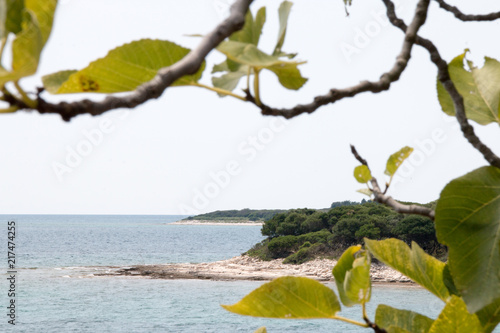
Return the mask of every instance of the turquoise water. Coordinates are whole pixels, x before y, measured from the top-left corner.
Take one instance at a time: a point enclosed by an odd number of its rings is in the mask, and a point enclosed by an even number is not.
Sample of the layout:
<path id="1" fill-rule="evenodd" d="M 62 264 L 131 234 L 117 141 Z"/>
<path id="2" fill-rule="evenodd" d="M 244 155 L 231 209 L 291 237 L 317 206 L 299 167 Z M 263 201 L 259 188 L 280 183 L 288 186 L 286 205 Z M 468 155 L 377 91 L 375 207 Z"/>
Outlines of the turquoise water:
<path id="1" fill-rule="evenodd" d="M 15 219 L 17 223 L 16 255 L 19 271 L 17 285 L 17 326 L 8 325 L 5 313 L 1 318 L 0 331 L 25 332 L 252 332 L 260 326 L 267 326 L 269 332 L 368 332 L 368 330 L 328 320 L 301 321 L 258 319 L 234 315 L 223 310 L 219 304 L 232 304 L 263 283 L 251 281 L 153 280 L 134 277 L 97 277 L 92 275 L 105 269 L 98 266 L 186 262 L 202 262 L 226 259 L 240 254 L 262 239 L 259 226 L 181 226 L 167 224 L 182 218 L 178 216 L 3 216 L 0 220 L 4 231 L 0 236 L 0 244 L 6 244 L 7 219 Z M 372 317 L 377 303 L 382 303 L 419 312 L 435 318 L 443 304 L 427 292 L 419 288 L 404 286 L 379 286 L 374 287 L 372 305 L 367 308 Z M 7 304 L 6 264 L 5 260 L 0 293 L 3 310 Z M 342 316 L 360 320 L 360 308 L 355 307 L 342 310 Z"/>

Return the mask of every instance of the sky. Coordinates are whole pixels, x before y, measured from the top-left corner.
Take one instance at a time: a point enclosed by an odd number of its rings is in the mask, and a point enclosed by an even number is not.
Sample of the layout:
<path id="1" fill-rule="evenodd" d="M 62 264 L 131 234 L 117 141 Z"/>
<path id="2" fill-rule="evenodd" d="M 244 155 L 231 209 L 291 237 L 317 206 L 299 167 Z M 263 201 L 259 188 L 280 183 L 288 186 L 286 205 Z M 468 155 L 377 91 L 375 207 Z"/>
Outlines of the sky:
<path id="1" fill-rule="evenodd" d="M 58 116 L 24 112 L 1 116 L 0 123 L 0 214 L 194 214 L 218 210 L 251 208 L 258 209 L 325 208 L 335 201 L 359 201 L 367 197 L 355 191 L 365 187 L 353 178 L 353 169 L 359 164 L 350 153 L 349 144 L 353 144 L 368 162 L 374 175 L 383 183 L 386 159 L 403 146 L 415 147 L 412 157 L 403 164 L 388 193 L 397 199 L 424 203 L 437 199 L 442 188 L 451 180 L 487 163 L 464 139 L 454 118 L 443 115 L 436 97 L 436 70 L 425 51 L 415 46 L 408 68 L 388 92 L 377 94 L 367 93 L 323 107 L 310 115 L 302 115 L 290 120 L 262 116 L 255 106 L 229 97 L 220 98 L 212 92 L 193 87 L 176 87 L 167 90 L 162 97 L 131 110 L 116 110 L 97 117 L 80 116 L 67 123 Z M 296 0 L 292 8 L 284 51 L 298 53 L 297 59 L 308 61 L 299 68 L 309 80 L 299 92 L 282 88 L 273 74 L 263 73 L 261 80 L 263 101 L 272 107 L 287 107 L 306 102 L 334 87 L 343 88 L 367 79 L 374 80 L 391 68 L 402 44 L 403 34 L 384 19 L 382 2 L 355 0 L 347 18 L 342 0 Z M 200 40 L 186 35 L 208 33 L 227 13 L 230 0 L 148 1 L 126 0 L 61 0 L 57 10 L 52 35 L 44 50 L 37 75 L 20 81 L 25 90 L 34 91 L 41 83 L 41 76 L 65 69 L 80 69 L 119 45 L 143 38 L 170 40 L 186 47 L 195 47 Z M 471 50 L 469 57 L 481 66 L 484 55 L 500 59 L 500 44 L 490 36 L 498 36 L 499 23 L 462 23 L 432 2 L 428 19 L 420 34 L 433 40 L 444 58 L 449 61 L 467 48 Z M 262 6 L 267 6 L 267 20 L 259 47 L 268 53 L 273 49 L 278 29 L 277 9 L 281 1 L 257 1 L 251 7 L 254 12 Z M 486 126 L 474 125 L 478 135 L 499 155 L 500 132 L 497 124 Z M 474 13 L 498 10 L 491 1 L 448 1 L 465 12 Z M 409 23 L 417 1 L 399 0 L 398 13 Z M 202 82 L 210 85 L 210 68 L 225 58 L 214 50 L 208 58 Z M 76 100 L 86 97 L 101 99 L 102 95 L 76 95 L 54 96 L 44 93 L 43 97 L 51 101 Z"/>

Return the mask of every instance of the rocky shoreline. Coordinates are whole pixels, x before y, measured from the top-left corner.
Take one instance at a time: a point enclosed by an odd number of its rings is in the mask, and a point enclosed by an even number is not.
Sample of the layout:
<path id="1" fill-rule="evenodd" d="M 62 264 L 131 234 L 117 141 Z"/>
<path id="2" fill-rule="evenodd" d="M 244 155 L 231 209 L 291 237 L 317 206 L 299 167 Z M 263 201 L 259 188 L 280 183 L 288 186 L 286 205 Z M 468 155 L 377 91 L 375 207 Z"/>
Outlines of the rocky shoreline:
<path id="1" fill-rule="evenodd" d="M 302 276 L 311 278 L 321 281 L 329 281 L 333 280 L 332 269 L 336 262 L 335 260 L 323 259 L 316 259 L 300 265 L 283 264 L 283 259 L 278 259 L 270 261 L 262 261 L 256 258 L 243 255 L 225 260 L 207 263 L 193 264 L 138 265 L 131 267 L 116 267 L 116 269 L 99 275 L 129 276 L 142 277 L 161 279 L 195 279 L 218 280 L 251 280 L 264 281 L 273 279 L 282 276 Z M 382 264 L 377 264 L 373 263 L 371 269 L 372 282 L 385 283 L 413 283 L 412 281 L 398 272 Z"/>

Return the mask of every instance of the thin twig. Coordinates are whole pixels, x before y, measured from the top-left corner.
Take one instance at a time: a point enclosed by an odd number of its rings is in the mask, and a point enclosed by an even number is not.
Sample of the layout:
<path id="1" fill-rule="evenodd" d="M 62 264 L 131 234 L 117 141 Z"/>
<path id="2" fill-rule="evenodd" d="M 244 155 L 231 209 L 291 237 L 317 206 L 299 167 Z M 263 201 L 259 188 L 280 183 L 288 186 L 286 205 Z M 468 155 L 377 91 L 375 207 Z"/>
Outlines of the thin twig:
<path id="1" fill-rule="evenodd" d="M 41 113 L 48 113 L 59 114 L 63 119 L 67 121 L 76 116 L 82 114 L 99 115 L 107 111 L 119 108 L 133 108 L 149 100 L 159 98 L 167 88 L 178 79 L 183 76 L 195 73 L 200 67 L 209 52 L 214 49 L 226 38 L 243 27 L 245 20 L 245 15 L 248 10 L 252 0 L 236 0 L 231 9 L 230 16 L 221 23 L 212 31 L 203 37 L 198 47 L 189 52 L 184 58 L 169 67 L 159 70 L 157 75 L 150 81 L 140 86 L 133 92 L 126 96 L 109 96 L 101 101 L 92 101 L 87 99 L 71 103 L 63 102 L 55 104 L 47 102 L 39 97 L 37 110 Z"/>
<path id="2" fill-rule="evenodd" d="M 37 103 L 36 101 L 31 99 L 20 85 L 19 82 L 20 81 L 15 81 L 14 84 L 15 87 L 18 92 L 21 96 L 22 101 L 26 104 L 29 108 L 36 109 L 37 105 Z"/>
<path id="3" fill-rule="evenodd" d="M 367 166 L 368 168 L 368 165 L 367 161 L 360 156 L 356 149 L 353 145 L 350 145 L 351 151 L 354 156 L 361 164 Z"/>
<path id="4" fill-rule="evenodd" d="M 429 52 L 431 61 L 435 64 L 438 70 L 438 78 L 451 97 L 454 105 L 456 117 L 459 123 L 464 136 L 474 148 L 476 148 L 491 165 L 500 168 L 500 158 L 487 146 L 483 143 L 475 133 L 474 128 L 470 125 L 466 116 L 463 97 L 459 93 L 449 75 L 447 62 L 442 58 L 436 46 L 429 40 L 416 35 L 416 44 L 423 47 Z M 391 0 L 382 0 L 387 8 L 387 16 L 392 24 L 407 33 L 408 29 L 409 29 L 403 21 L 396 16 L 394 4 Z"/>
<path id="5" fill-rule="evenodd" d="M 259 78 L 260 70 L 256 68 L 254 68 L 254 90 L 255 102 L 257 106 L 263 105 L 262 104 L 260 97 L 260 87 Z"/>
<path id="6" fill-rule="evenodd" d="M 500 18 L 500 12 L 496 12 L 487 14 L 481 14 L 477 15 L 471 14 L 465 14 L 456 7 L 448 4 L 443 0 L 435 0 L 439 5 L 443 9 L 451 13 L 458 19 L 462 21 L 493 21 Z"/>
<path id="7" fill-rule="evenodd" d="M 235 98 L 239 99 L 243 101 L 246 101 L 246 98 L 242 96 L 236 94 L 230 91 L 223 89 L 215 87 L 212 87 L 204 84 L 198 83 L 192 85 L 195 86 L 207 89 L 218 93 L 226 96 L 231 96 Z"/>
<path id="8" fill-rule="evenodd" d="M 403 204 L 397 201 L 390 196 L 385 194 L 386 191 L 382 192 L 376 178 L 372 177 L 373 178 L 369 181 L 372 186 L 371 190 L 374 196 L 374 201 L 381 203 L 390 207 L 399 213 L 406 214 L 412 214 L 425 216 L 434 221 L 435 216 L 435 212 L 431 209 L 423 206 L 415 205 L 414 204 L 410 205 Z M 351 145 L 351 151 L 357 160 L 364 165 L 368 166 L 367 162 L 361 156 L 353 145 Z"/>
<path id="9" fill-rule="evenodd" d="M 343 317 L 335 315 L 332 319 L 333 319 L 345 322 L 351 324 L 366 328 L 368 327 L 368 325 L 364 323 L 358 321 Z"/>
<path id="10" fill-rule="evenodd" d="M 7 108 L 0 108 L 0 113 L 12 113 L 17 111 L 18 109 L 19 111 L 19 107 L 15 106 L 11 106 Z"/>

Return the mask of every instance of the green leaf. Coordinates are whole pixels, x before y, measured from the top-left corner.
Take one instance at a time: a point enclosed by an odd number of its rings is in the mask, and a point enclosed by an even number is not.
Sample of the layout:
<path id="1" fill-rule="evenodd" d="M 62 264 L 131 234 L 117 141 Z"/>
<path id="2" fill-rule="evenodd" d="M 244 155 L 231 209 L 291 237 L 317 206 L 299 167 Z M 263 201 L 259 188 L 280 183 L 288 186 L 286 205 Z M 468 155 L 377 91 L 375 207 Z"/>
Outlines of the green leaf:
<path id="1" fill-rule="evenodd" d="M 293 319 L 302 319 L 325 318 L 335 319 L 335 315 L 340 309 L 340 304 L 334 292 L 329 288 L 317 281 L 308 278 L 300 277 L 281 277 L 264 284 L 250 293 L 237 303 L 233 305 L 221 305 L 228 311 L 242 315 L 246 315 L 258 317 Z"/>
<path id="2" fill-rule="evenodd" d="M 251 11 L 248 11 L 245 18 L 245 23 L 242 29 L 232 34 L 228 40 L 252 44 L 256 46 L 258 45 L 263 26 L 266 20 L 266 9 L 267 8 L 263 7 L 258 10 L 254 21 Z"/>
<path id="3" fill-rule="evenodd" d="M 477 312 L 476 313 L 477 316 L 486 333 L 491 333 L 500 322 L 500 297 L 493 302 Z"/>
<path id="4" fill-rule="evenodd" d="M 239 42 L 252 44 L 257 46 L 261 35 L 263 26 L 266 20 L 266 10 L 264 6 L 258 10 L 254 21 L 251 11 L 248 11 L 245 18 L 245 25 L 241 30 L 232 34 L 229 38 L 229 40 Z M 223 62 L 214 66 L 211 73 L 224 72 L 235 72 L 235 74 L 229 73 L 217 78 L 213 78 L 212 81 L 215 87 L 225 89 L 231 91 L 238 85 L 240 78 L 248 74 L 248 67 L 243 65 L 228 58 Z M 223 97 L 227 95 L 219 94 L 219 96 Z"/>
<path id="5" fill-rule="evenodd" d="M 419 247 L 417 243 L 412 242 L 412 249 L 402 241 L 393 238 L 380 241 L 370 240 L 365 238 L 365 245 L 376 258 L 389 266 L 397 270 L 414 281 L 419 284 L 444 301 L 445 301 L 451 296 L 444 282 L 443 272 L 446 264 L 427 254 Z"/>
<path id="6" fill-rule="evenodd" d="M 448 246 L 449 252 L 448 264 L 455 284 L 465 301 L 470 312 L 475 312 L 494 301 L 500 297 L 500 169 L 493 167 L 482 167 L 452 181 L 444 188 L 437 203 L 435 223 L 438 241 L 443 244 Z"/>
<path id="7" fill-rule="evenodd" d="M 245 43 L 233 41 L 223 41 L 217 48 L 217 50 L 226 55 L 230 59 L 236 62 L 254 67 L 260 68 L 265 68 L 279 64 L 288 63 L 278 58 L 267 54 L 258 49 L 255 45 L 249 43 Z"/>
<path id="8" fill-rule="evenodd" d="M 24 6 L 24 0 L 0 0 L 0 38 L 7 36 L 9 32 L 16 34 L 22 30 L 22 26 Z"/>
<path id="9" fill-rule="evenodd" d="M 52 83 L 51 90 L 55 90 L 57 94 L 86 92 L 109 93 L 132 91 L 142 84 L 154 78 L 159 69 L 170 66 L 180 60 L 188 54 L 190 50 L 168 41 L 144 39 L 121 46 L 110 51 L 108 55 L 91 63 L 88 67 L 70 75 L 68 79 L 57 88 L 54 84 L 61 76 L 60 72 L 46 76 L 43 81 Z M 200 78 L 204 69 L 205 62 L 195 74 L 182 77 L 173 83 L 172 86 L 179 86 L 195 84 Z"/>
<path id="10" fill-rule="evenodd" d="M 297 66 L 303 63 L 291 61 L 284 61 L 275 56 L 268 55 L 260 50 L 253 44 L 231 41 L 225 41 L 218 45 L 217 50 L 226 55 L 228 59 L 243 65 L 247 65 L 259 69 L 266 69 L 271 71 L 277 75 L 280 82 L 285 88 L 297 90 L 303 86 L 308 79 L 302 77 L 300 72 L 297 67 Z"/>
<path id="11" fill-rule="evenodd" d="M 450 76 L 458 91 L 464 98 L 465 109 L 467 118 L 472 120 L 482 125 L 486 125 L 493 122 L 500 123 L 500 62 L 486 56 L 483 68 L 479 69 L 474 66 L 472 62 L 467 61 L 468 68 L 464 69 L 464 61 L 466 52 L 453 59 L 448 66 Z M 451 116 L 455 115 L 454 105 L 450 96 L 442 84 L 438 81 L 437 88 L 439 101 L 444 112 Z"/>
<path id="12" fill-rule="evenodd" d="M 8 10 L 9 10 L 4 32 L 13 32 L 17 34 L 12 44 L 12 71 L 2 71 L 0 74 L 0 86 L 9 81 L 16 81 L 23 77 L 34 74 L 37 70 L 41 52 L 50 35 L 52 27 L 54 13 L 56 8 L 57 0 L 26 0 L 21 2 L 17 1 L 7 1 Z"/>
<path id="13" fill-rule="evenodd" d="M 361 250 L 361 245 L 349 247 L 343 254 L 335 266 L 332 271 L 342 303 L 347 306 L 369 302 L 371 295 L 370 266 L 371 263 L 369 255 L 366 251 L 356 258 L 355 254 Z"/>
<path id="14" fill-rule="evenodd" d="M 447 264 L 446 264 L 443 270 L 443 281 L 451 295 L 454 295 L 461 296 L 458 290 L 455 285 L 449 269 L 449 265 Z"/>
<path id="15" fill-rule="evenodd" d="M 362 183 L 366 183 L 372 179 L 372 176 L 369 168 L 365 165 L 359 165 L 361 166 L 357 166 L 354 170 L 354 176 L 358 182 Z"/>
<path id="16" fill-rule="evenodd" d="M 233 91 L 239 83 L 240 79 L 248 74 L 248 66 L 241 66 L 240 70 L 233 72 L 229 72 L 219 77 L 212 77 L 213 86 L 219 88 L 224 89 L 229 91 Z M 222 97 L 224 97 L 228 95 L 218 94 Z"/>
<path id="17" fill-rule="evenodd" d="M 434 322 L 430 328 L 429 333 L 447 333 L 451 332 L 460 333 L 479 333 L 484 332 L 476 315 L 469 313 L 465 304 L 461 298 L 454 295 L 448 303 L 445 306 L 439 316 Z"/>
<path id="18" fill-rule="evenodd" d="M 389 326 L 389 327 L 385 329 L 387 333 L 413 333 L 409 331 L 395 326 Z"/>
<path id="19" fill-rule="evenodd" d="M 53 94 L 56 94 L 58 90 L 63 83 L 68 80 L 71 75 L 77 72 L 77 70 L 65 70 L 67 71 L 62 71 L 54 73 L 53 74 L 42 77 L 42 81 L 44 86 L 46 90 Z"/>
<path id="20" fill-rule="evenodd" d="M 214 73 L 221 72 L 230 71 L 227 61 L 225 61 L 219 64 L 216 64 L 214 65 L 211 73 L 213 74 Z"/>
<path id="21" fill-rule="evenodd" d="M 282 52 L 282 48 L 285 39 L 288 21 L 288 19 L 293 3 L 289 1 L 283 1 L 280 6 L 278 11 L 279 15 L 279 22 L 280 26 L 279 29 L 277 42 L 273 52 L 273 56 L 278 56 L 278 57 L 286 55 L 286 54 Z"/>
<path id="22" fill-rule="evenodd" d="M 386 305 L 380 304 L 376 309 L 375 323 L 382 328 L 386 328 L 390 332 L 400 332 L 423 333 L 428 332 L 433 323 L 433 320 L 425 316 L 412 311 L 396 309 Z"/>
<path id="23" fill-rule="evenodd" d="M 17 34 L 16 38 L 13 42 L 12 49 L 13 55 L 12 70 L 20 77 L 31 75 L 35 73 L 38 67 L 41 52 L 50 35 L 52 27 L 54 13 L 56 8 L 57 0 L 25 0 L 25 11 L 22 24 L 22 31 Z"/>
<path id="24" fill-rule="evenodd" d="M 306 83 L 308 79 L 304 78 L 297 67 L 297 64 L 291 63 L 283 63 L 268 67 L 267 69 L 271 71 L 276 74 L 281 85 L 288 89 L 295 90 L 299 89 Z"/>
<path id="25" fill-rule="evenodd" d="M 57 0 L 25 0 L 25 5 L 26 9 L 32 12 L 36 17 L 38 24 L 39 29 L 40 29 L 44 45 L 46 43 L 50 35 L 52 29 L 54 14 L 57 4 Z"/>
<path id="26" fill-rule="evenodd" d="M 254 333 L 267 333 L 267 331 L 266 327 L 261 327 L 257 329 Z"/>
<path id="27" fill-rule="evenodd" d="M 31 11 L 26 11 L 22 26 L 22 30 L 16 37 L 12 45 L 13 58 L 12 65 L 12 71 L 17 77 L 21 77 L 35 74 L 37 69 L 41 52 L 43 48 L 43 39 L 42 34 L 37 22 L 37 19 Z"/>
<path id="28" fill-rule="evenodd" d="M 344 285 L 346 278 L 346 273 L 352 269 L 355 258 L 354 255 L 361 250 L 361 244 L 356 246 L 352 246 L 347 249 L 344 252 L 333 269 L 332 272 L 338 291 L 341 302 L 346 306 L 351 306 L 359 303 L 354 300 L 351 300 L 347 295 Z"/>
<path id="29" fill-rule="evenodd" d="M 392 177 L 396 172 L 403 162 L 410 156 L 414 149 L 410 147 L 406 146 L 401 149 L 395 153 L 390 156 L 387 162 L 386 167 L 385 174 Z"/>

